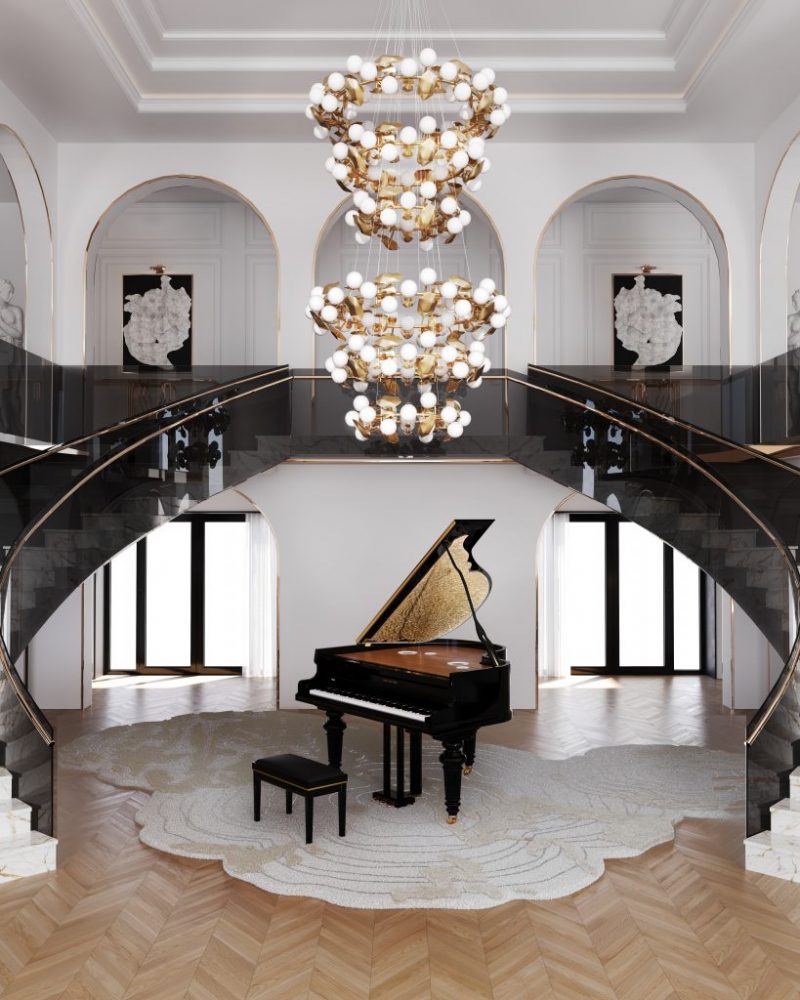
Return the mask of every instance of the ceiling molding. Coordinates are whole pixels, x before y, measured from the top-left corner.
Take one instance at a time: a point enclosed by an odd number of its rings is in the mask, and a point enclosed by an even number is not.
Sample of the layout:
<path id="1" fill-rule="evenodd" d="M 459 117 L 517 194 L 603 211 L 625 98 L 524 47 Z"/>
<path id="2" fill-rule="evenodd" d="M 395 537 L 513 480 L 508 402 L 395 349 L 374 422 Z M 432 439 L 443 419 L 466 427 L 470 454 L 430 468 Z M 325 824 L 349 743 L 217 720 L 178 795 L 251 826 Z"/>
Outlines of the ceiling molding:
<path id="1" fill-rule="evenodd" d="M 233 29 L 197 29 L 171 30 L 163 29 L 160 35 L 162 41 L 278 41 L 315 41 L 324 40 L 345 41 L 406 40 L 419 41 L 418 33 L 403 31 L 385 31 L 365 29 L 335 29 L 320 31 L 309 29 L 285 30 L 254 29 L 245 31 Z M 663 30 L 581 30 L 577 29 L 549 30 L 524 29 L 520 30 L 487 28 L 478 30 L 456 30 L 432 29 L 426 32 L 426 37 L 438 41 L 443 40 L 457 43 L 461 40 L 520 41 L 542 42 L 557 41 L 595 42 L 599 41 L 640 42 L 664 42 L 667 37 Z"/>
<path id="2" fill-rule="evenodd" d="M 85 30 L 110 71 L 131 103 L 136 106 L 141 96 L 141 90 L 120 55 L 109 40 L 107 35 L 98 22 L 87 0 L 66 0 L 67 4 L 74 13 Z"/>
<path id="3" fill-rule="evenodd" d="M 699 64 L 685 88 L 685 95 L 688 102 L 694 93 L 714 62 L 734 35 L 737 29 L 746 16 L 756 5 L 761 0 L 740 0 L 739 5 L 723 30 L 716 39 L 713 44 Z"/>

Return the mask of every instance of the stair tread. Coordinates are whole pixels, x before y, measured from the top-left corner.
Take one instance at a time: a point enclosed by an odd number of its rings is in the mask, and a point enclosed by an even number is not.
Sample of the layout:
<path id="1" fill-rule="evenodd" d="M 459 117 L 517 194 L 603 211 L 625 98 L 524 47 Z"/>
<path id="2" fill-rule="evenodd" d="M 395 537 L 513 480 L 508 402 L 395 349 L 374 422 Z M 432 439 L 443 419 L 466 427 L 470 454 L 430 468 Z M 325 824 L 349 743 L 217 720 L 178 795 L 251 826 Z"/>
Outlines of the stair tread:
<path id="1" fill-rule="evenodd" d="M 749 838 L 744 841 L 745 846 L 751 845 L 770 849 L 780 854 L 788 854 L 797 857 L 800 861 L 800 836 L 796 837 L 785 834 L 778 834 L 770 830 L 765 830 Z"/>
<path id="2" fill-rule="evenodd" d="M 0 864 L 2 864 L 2 858 L 8 854 L 19 850 L 23 850 L 27 848 L 58 843 L 57 839 L 35 830 L 32 830 L 8 839 L 0 841 Z"/>

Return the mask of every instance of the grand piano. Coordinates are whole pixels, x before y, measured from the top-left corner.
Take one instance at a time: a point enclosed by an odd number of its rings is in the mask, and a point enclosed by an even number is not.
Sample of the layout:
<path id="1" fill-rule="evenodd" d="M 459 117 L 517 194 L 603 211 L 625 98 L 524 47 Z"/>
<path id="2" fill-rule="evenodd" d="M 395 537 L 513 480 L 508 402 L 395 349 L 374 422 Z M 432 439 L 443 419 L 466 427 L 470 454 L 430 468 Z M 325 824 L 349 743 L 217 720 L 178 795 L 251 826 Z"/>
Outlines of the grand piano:
<path id="1" fill-rule="evenodd" d="M 422 791 L 421 740 L 425 734 L 442 743 L 442 763 L 448 823 L 456 823 L 460 805 L 462 772 L 469 775 L 474 761 L 477 729 L 509 720 L 509 667 L 504 648 L 490 642 L 475 613 L 491 591 L 491 578 L 472 558 L 473 547 L 491 524 L 492 520 L 456 520 L 451 523 L 352 645 L 315 650 L 316 675 L 299 683 L 297 700 L 325 710 L 329 763 L 340 768 L 346 713 L 383 723 L 383 788 L 373 793 L 375 799 L 397 807 L 411 805 Z M 479 639 L 475 640 L 442 638 L 472 618 Z M 405 786 L 406 735 L 409 739 L 409 790 Z M 392 727 L 395 731 L 395 785 L 392 789 Z"/>

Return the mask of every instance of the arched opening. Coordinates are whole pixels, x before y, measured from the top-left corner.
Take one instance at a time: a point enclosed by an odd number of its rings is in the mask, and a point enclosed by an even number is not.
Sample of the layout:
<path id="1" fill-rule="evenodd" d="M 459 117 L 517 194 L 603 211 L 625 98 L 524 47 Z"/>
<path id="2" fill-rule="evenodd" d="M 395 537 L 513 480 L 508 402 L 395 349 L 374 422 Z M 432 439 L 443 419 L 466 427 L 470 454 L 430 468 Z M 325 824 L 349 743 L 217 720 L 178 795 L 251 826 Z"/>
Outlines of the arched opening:
<path id="1" fill-rule="evenodd" d="M 86 287 L 85 363 L 141 371 L 190 370 L 197 366 L 275 364 L 280 358 L 277 245 L 265 219 L 239 192 L 213 179 L 174 175 L 149 181 L 122 195 L 101 215 L 87 246 Z M 144 295 L 162 296 L 165 303 L 174 305 L 176 320 L 170 327 L 175 334 L 165 343 L 149 325 Z"/>
<path id="2" fill-rule="evenodd" d="M 49 213 L 40 179 L 33 161 L 19 136 L 7 126 L 0 126 L 0 341 L 51 359 L 53 351 L 53 300 L 52 235 Z"/>
<path id="3" fill-rule="evenodd" d="M 800 346 L 797 336 L 797 308 L 794 302 L 794 293 L 800 286 L 800 209 L 797 202 L 800 197 L 800 134 L 788 147 L 777 167 L 767 199 L 762 226 L 760 252 L 760 307 L 759 360 L 765 361 L 783 354 L 791 347 Z"/>
<path id="4" fill-rule="evenodd" d="M 317 244 L 314 263 L 313 284 L 324 285 L 343 277 L 352 270 L 371 275 L 385 271 L 398 272 L 415 279 L 422 267 L 432 266 L 442 275 L 458 274 L 476 282 L 485 277 L 492 278 L 506 293 L 504 251 L 496 226 L 484 208 L 472 198 L 462 194 L 460 201 L 471 212 L 472 219 L 463 239 L 458 239 L 450 244 L 436 244 L 430 252 L 421 252 L 415 242 L 394 251 L 380 250 L 375 239 L 363 247 L 354 242 L 354 229 L 346 224 L 345 216 L 352 206 L 350 197 L 340 203 L 322 227 Z M 487 353 L 495 368 L 505 367 L 506 349 L 505 336 L 487 338 Z M 313 332 L 312 367 L 322 367 L 332 349 L 330 337 L 315 336 Z"/>
<path id="5" fill-rule="evenodd" d="M 729 265 L 724 236 L 710 212 L 687 192 L 659 179 L 634 176 L 601 180 L 576 192 L 555 210 L 540 238 L 535 257 L 535 310 L 534 357 L 536 364 L 635 367 L 726 365 L 730 359 Z M 623 289 L 633 290 L 644 269 L 644 287 L 659 293 L 658 305 L 670 314 L 663 349 L 651 349 L 650 330 L 636 331 L 628 337 L 616 307 L 624 301 L 616 298 Z"/>

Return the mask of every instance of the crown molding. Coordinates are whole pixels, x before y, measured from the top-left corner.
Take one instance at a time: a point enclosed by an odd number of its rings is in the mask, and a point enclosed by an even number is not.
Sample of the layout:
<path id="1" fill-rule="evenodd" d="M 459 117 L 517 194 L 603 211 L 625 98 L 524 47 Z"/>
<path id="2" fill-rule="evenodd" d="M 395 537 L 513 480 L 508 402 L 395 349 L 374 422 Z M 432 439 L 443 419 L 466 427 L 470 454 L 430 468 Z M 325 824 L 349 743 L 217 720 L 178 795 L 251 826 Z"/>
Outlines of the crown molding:
<path id="1" fill-rule="evenodd" d="M 100 25 L 89 3 L 85 0 L 66 0 L 68 5 L 78 19 L 125 95 L 135 107 L 141 98 L 141 90 L 121 56 L 110 42 L 106 33 Z"/>

